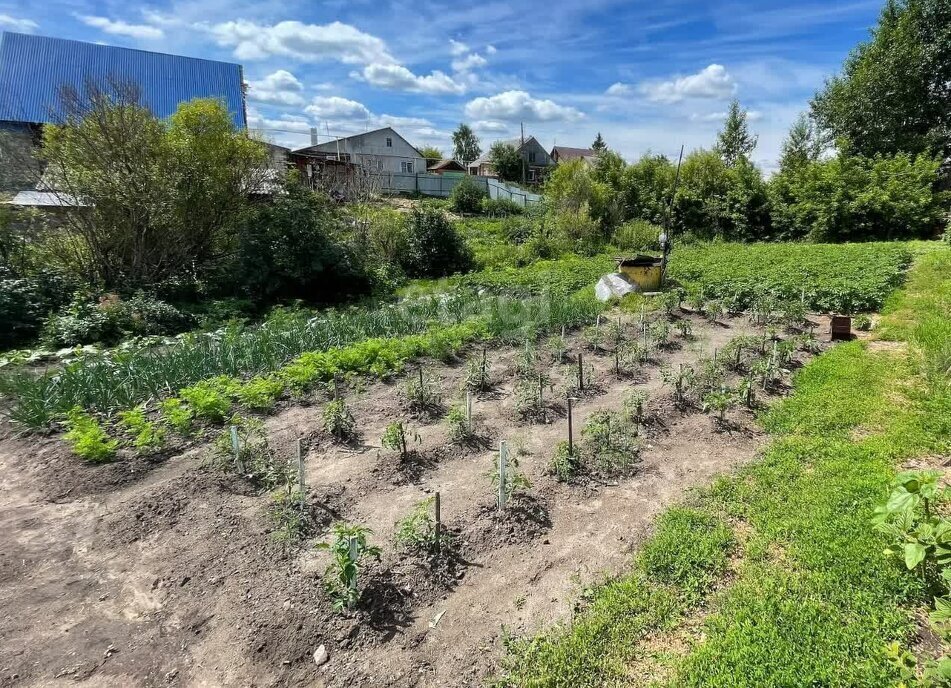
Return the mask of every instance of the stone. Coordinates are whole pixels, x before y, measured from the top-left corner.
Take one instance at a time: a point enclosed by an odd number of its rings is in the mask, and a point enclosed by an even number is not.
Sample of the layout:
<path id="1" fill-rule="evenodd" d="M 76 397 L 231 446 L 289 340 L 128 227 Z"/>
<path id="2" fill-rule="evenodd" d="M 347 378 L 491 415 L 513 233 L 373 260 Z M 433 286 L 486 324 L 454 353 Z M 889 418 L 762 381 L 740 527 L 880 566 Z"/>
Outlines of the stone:
<path id="1" fill-rule="evenodd" d="M 314 660 L 317 666 L 321 666 L 325 664 L 329 661 L 329 653 L 324 645 L 320 645 L 315 651 L 313 655 Z"/>

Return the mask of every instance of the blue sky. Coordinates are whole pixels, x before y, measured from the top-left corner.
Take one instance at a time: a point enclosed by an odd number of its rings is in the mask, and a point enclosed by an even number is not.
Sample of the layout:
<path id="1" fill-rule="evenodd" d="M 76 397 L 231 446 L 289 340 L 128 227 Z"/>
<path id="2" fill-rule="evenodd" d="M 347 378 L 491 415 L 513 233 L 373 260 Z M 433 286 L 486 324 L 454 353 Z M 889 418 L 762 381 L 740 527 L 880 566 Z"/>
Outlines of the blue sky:
<path id="1" fill-rule="evenodd" d="M 528 2 L 521 0 L 487 0 L 469 5 L 428 0 L 332 0 L 323 2 L 287 1 L 205 0 L 161 2 L 60 0 L 27 4 L 0 1 L 0 28 L 243 63 L 249 90 L 249 123 L 276 142 L 297 147 L 308 143 L 310 127 L 317 126 L 323 138 L 391 125 L 415 145 L 433 144 L 448 152 L 450 131 L 462 120 L 473 125 L 486 148 L 496 139 L 518 136 L 519 122 L 544 145 L 588 146 L 599 130 L 610 146 L 632 161 L 648 150 L 675 156 L 682 142 L 689 149 L 712 144 L 729 100 L 736 96 L 749 112 L 760 143 L 753 157 L 766 172 L 773 168 L 785 131 L 826 77 L 836 72 L 847 54 L 875 23 L 882 1 L 777 3 L 751 0 L 619 2 L 609 0 Z"/>

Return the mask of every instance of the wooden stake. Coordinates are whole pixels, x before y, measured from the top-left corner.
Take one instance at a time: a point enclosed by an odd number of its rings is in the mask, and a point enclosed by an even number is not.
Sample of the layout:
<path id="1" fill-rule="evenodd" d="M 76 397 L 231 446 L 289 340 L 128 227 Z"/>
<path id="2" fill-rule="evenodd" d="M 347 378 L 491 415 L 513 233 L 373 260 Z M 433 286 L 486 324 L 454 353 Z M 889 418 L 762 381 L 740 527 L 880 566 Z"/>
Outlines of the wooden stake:
<path id="1" fill-rule="evenodd" d="M 499 511 L 503 511 L 506 501 L 507 494 L 506 487 L 506 472 L 507 450 L 506 441 L 500 441 L 499 456 L 499 469 L 498 473 L 499 481 L 499 488 L 498 497 Z"/>
<path id="2" fill-rule="evenodd" d="M 435 549 L 438 554 L 441 548 L 441 501 L 440 494 L 437 490 L 435 494 L 434 508 L 435 514 L 435 524 L 434 528 L 435 544 Z"/>
<path id="3" fill-rule="evenodd" d="M 305 508 L 306 504 L 306 490 L 303 453 L 302 444 L 302 438 L 298 438 L 296 445 L 296 452 L 298 476 L 300 495 L 300 505 L 302 512 Z"/>
<path id="4" fill-rule="evenodd" d="M 584 390 L 583 360 L 581 352 L 578 355 L 578 380 L 579 392 Z"/>
<path id="5" fill-rule="evenodd" d="M 573 422 L 572 418 L 573 414 L 573 398 L 569 396 L 567 399 L 567 414 L 568 436 L 568 443 L 569 455 L 574 455 L 573 442 Z"/>

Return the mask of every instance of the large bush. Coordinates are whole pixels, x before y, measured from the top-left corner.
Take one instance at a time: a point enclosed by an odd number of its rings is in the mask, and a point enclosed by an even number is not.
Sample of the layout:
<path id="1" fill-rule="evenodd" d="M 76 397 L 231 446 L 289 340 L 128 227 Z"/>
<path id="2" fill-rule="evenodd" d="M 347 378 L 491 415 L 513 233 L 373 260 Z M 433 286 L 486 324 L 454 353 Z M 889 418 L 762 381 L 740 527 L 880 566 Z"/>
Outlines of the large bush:
<path id="1" fill-rule="evenodd" d="M 618 227 L 612 237 L 611 243 L 619 249 L 633 252 L 644 251 L 656 251 L 660 249 L 659 238 L 662 228 L 644 220 L 631 220 Z"/>
<path id="2" fill-rule="evenodd" d="M 779 234 L 785 238 L 806 238 L 812 241 L 863 241 L 879 239 L 889 240 L 933 237 L 943 225 L 947 194 L 934 190 L 939 161 L 924 155 L 914 156 L 907 154 L 869 158 L 841 154 L 835 157 L 783 171 L 772 180 L 773 216 Z"/>
<path id="3" fill-rule="evenodd" d="M 58 273 L 48 270 L 39 271 L 27 277 L 15 277 L 7 268 L 0 267 L 0 348 L 8 348 L 26 344 L 37 337 L 48 315 L 63 305 L 70 297 L 71 287 Z"/>
<path id="4" fill-rule="evenodd" d="M 144 294 L 139 294 L 125 300 L 114 294 L 108 294 L 96 299 L 82 298 L 75 301 L 66 309 L 48 319 L 43 330 L 42 340 L 50 346 L 63 347 L 97 343 L 113 345 L 130 336 L 174 334 L 192 326 L 195 322 L 172 305 Z"/>
<path id="5" fill-rule="evenodd" d="M 471 251 L 448 218 L 442 211 L 429 208 L 418 208 L 413 211 L 408 224 L 407 251 L 403 266 L 410 277 L 439 277 L 465 271 L 471 268 L 473 259 Z"/>
<path id="6" fill-rule="evenodd" d="M 242 296 L 264 303 L 296 299 L 319 303 L 335 302 L 354 295 L 367 293 L 371 286 L 362 255 L 344 241 L 342 220 L 333 201 L 325 194 L 313 192 L 291 181 L 286 184 L 285 193 L 249 209 L 238 224 L 230 259 L 219 267 L 216 287 L 225 295 Z"/>
<path id="7" fill-rule="evenodd" d="M 486 189 L 474 179 L 469 176 L 465 176 L 452 190 L 449 197 L 450 203 L 453 210 L 460 213 L 477 213 L 481 211 L 481 205 L 484 199 L 489 198 Z"/>

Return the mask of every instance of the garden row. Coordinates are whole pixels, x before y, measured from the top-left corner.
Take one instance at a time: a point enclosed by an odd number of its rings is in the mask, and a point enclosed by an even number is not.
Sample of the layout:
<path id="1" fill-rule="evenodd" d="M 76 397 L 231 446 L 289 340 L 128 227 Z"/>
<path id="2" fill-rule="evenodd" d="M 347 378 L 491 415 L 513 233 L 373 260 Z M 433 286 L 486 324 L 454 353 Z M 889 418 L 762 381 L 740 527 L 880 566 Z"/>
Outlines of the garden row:
<path id="1" fill-rule="evenodd" d="M 625 684 L 631 675 L 650 676 L 658 685 L 703 686 L 820 685 L 877 686 L 945 686 L 951 663 L 947 659 L 947 524 L 941 504 L 949 497 L 932 472 L 905 473 L 890 488 L 898 463 L 920 464 L 951 449 L 951 314 L 947 301 L 951 280 L 951 252 L 942 251 L 920 257 L 906 292 L 889 302 L 881 333 L 911 345 L 878 350 L 860 341 L 839 346 L 810 363 L 796 379 L 794 395 L 766 413 L 762 424 L 776 437 L 760 461 L 734 476 L 726 477 L 660 518 L 655 532 L 636 556 L 632 572 L 594 589 L 572 622 L 537 636 L 512 640 L 500 686 L 595 686 Z M 921 607 L 932 608 L 931 629 L 922 627 Z"/>

